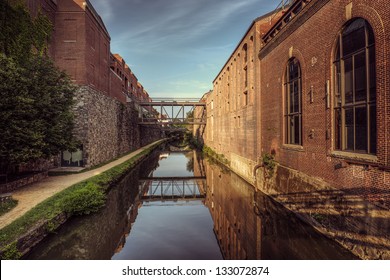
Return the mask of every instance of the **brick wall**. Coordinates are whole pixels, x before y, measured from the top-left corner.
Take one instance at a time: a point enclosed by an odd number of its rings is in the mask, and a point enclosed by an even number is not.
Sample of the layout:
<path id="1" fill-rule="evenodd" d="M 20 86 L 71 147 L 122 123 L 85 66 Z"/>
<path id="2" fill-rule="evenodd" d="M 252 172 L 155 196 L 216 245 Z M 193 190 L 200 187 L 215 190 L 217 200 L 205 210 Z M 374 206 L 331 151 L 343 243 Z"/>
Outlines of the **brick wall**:
<path id="1" fill-rule="evenodd" d="M 302 10 L 283 22 L 277 20 L 292 11 L 300 1 L 296 1 L 289 10 L 278 13 L 270 26 L 269 21 L 273 14 L 259 18 L 253 23 L 214 81 L 213 93 L 207 97 L 207 123 L 204 138 L 206 144 L 229 159 L 233 170 L 248 181 L 253 182 L 253 169 L 261 160 L 262 155 L 269 153 L 275 154 L 277 162 L 289 169 L 298 171 L 310 178 L 326 182 L 332 186 L 357 194 L 383 205 L 390 206 L 389 157 L 389 117 L 388 113 L 390 97 L 388 63 L 389 65 L 389 37 L 385 31 L 390 28 L 389 13 L 390 9 L 384 1 L 352 0 L 304 0 Z M 376 67 L 377 129 L 377 155 L 341 152 L 334 150 L 334 127 L 333 94 L 334 90 L 332 67 L 335 44 L 340 32 L 350 18 L 364 18 L 372 26 L 375 37 Z M 285 73 L 288 61 L 293 57 L 299 60 L 302 73 L 302 145 L 286 145 L 284 109 L 285 104 L 284 91 Z M 327 91 L 329 91 L 331 104 L 327 104 Z M 280 22 L 282 28 L 277 28 Z M 262 37 L 267 38 L 264 42 Z"/>
<path id="2" fill-rule="evenodd" d="M 390 22 L 389 18 L 390 10 L 384 1 L 366 1 L 362 0 L 344 1 L 317 0 L 309 3 L 303 12 L 294 19 L 260 51 L 261 67 L 261 80 L 262 152 L 268 152 L 275 151 L 277 161 L 284 166 L 301 171 L 306 174 L 326 181 L 337 187 L 363 195 L 369 199 L 389 205 L 389 191 L 388 172 L 382 170 L 388 167 L 389 132 L 387 111 L 389 102 L 389 89 L 388 70 L 385 66 L 389 61 L 388 38 L 383 31 L 390 28 Z M 334 90 L 332 81 L 332 55 L 337 37 L 349 18 L 347 13 L 351 14 L 350 18 L 360 17 L 366 19 L 374 30 L 375 40 L 377 79 L 377 126 L 378 130 L 377 143 L 378 150 L 376 156 L 336 152 L 334 148 L 334 113 L 331 108 L 327 108 L 326 99 L 326 84 L 330 82 L 330 94 Z M 284 74 L 289 57 L 296 57 L 300 62 L 302 74 L 302 146 L 285 145 L 285 135 L 283 87 Z M 310 99 L 310 90 L 313 90 L 313 103 Z M 347 5 L 352 3 L 352 11 Z"/>
<path id="3" fill-rule="evenodd" d="M 261 144 L 258 132 L 260 128 L 260 117 L 258 113 L 260 86 L 260 71 L 258 55 L 262 43 L 260 38 L 260 34 L 265 34 L 271 26 L 271 22 L 275 22 L 283 14 L 282 10 L 270 13 L 254 20 L 232 54 L 223 67 L 213 83 L 213 92 L 207 96 L 206 100 L 207 106 L 207 124 L 204 137 L 205 143 L 218 153 L 223 154 L 231 163 L 231 168 L 237 173 L 253 182 L 252 174 L 253 168 L 257 163 L 259 159 L 259 151 Z"/>
<path id="4" fill-rule="evenodd" d="M 109 88 L 110 72 L 109 67 L 110 59 L 110 37 L 101 20 L 87 0 L 86 5 L 84 1 L 64 0 L 58 2 L 55 25 L 55 36 L 54 40 L 56 49 L 54 59 L 58 67 L 66 71 L 78 85 L 87 85 L 107 95 L 109 94 Z"/>

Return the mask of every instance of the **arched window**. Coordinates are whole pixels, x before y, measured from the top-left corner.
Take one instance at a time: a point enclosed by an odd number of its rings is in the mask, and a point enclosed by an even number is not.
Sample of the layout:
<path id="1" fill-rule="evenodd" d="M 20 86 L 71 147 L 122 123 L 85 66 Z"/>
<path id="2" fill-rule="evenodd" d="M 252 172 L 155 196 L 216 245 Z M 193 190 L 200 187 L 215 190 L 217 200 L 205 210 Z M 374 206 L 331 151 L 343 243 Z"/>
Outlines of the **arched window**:
<path id="1" fill-rule="evenodd" d="M 334 104 L 335 122 L 335 149 L 338 150 L 362 153 L 376 154 L 376 136 L 377 132 L 376 123 L 376 82 L 375 59 L 375 44 L 374 35 L 371 27 L 366 20 L 359 18 L 347 24 L 340 34 L 338 40 L 335 51 L 334 71 L 335 75 L 335 100 Z"/>
<path id="2" fill-rule="evenodd" d="M 285 115 L 286 135 L 285 139 L 287 144 L 303 145 L 302 144 L 302 93 L 301 70 L 299 61 L 295 58 L 291 58 L 288 63 L 286 70 L 285 77 Z"/>

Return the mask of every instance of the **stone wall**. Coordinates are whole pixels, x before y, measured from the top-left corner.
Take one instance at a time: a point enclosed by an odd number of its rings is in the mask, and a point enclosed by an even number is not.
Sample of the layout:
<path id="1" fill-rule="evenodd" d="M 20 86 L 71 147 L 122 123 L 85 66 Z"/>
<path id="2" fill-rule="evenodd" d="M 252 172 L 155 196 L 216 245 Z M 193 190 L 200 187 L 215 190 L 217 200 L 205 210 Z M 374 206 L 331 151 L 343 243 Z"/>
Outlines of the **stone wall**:
<path id="1" fill-rule="evenodd" d="M 386 205 L 376 202 L 370 202 L 366 197 L 349 190 L 341 190 L 334 187 L 319 177 L 314 177 L 290 168 L 281 165 L 277 165 L 273 176 L 269 176 L 269 172 L 265 172 L 264 168 L 257 169 L 256 176 L 256 185 L 258 189 L 267 194 L 295 213 L 302 219 L 312 225 L 318 230 L 330 238 L 333 239 L 362 259 L 390 259 L 390 250 L 388 242 L 390 235 L 390 210 Z"/>
<path id="2" fill-rule="evenodd" d="M 125 104 L 106 96 L 95 90 L 89 87 L 80 87 L 75 96 L 75 103 L 76 123 L 74 132 L 77 138 L 81 141 L 83 150 L 83 162 L 86 167 L 90 167 L 116 158 L 121 155 L 136 149 L 142 146 L 150 143 L 160 138 L 161 134 L 159 129 L 155 127 L 142 127 L 138 125 L 138 112 L 132 103 Z"/>

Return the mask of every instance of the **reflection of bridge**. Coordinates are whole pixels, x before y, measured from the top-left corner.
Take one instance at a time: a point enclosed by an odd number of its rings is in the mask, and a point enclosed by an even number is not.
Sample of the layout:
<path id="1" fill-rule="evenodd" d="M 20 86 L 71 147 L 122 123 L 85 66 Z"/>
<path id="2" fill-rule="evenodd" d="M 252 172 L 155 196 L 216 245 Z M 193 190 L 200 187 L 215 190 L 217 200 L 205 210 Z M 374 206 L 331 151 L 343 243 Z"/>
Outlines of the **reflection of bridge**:
<path id="1" fill-rule="evenodd" d="M 197 200 L 205 198 L 205 177 L 153 177 L 149 178 L 144 178 L 140 179 L 141 186 L 141 190 L 144 190 L 144 185 L 149 185 L 149 188 L 141 195 L 142 201 L 152 201 L 185 200 Z"/>
<path id="2" fill-rule="evenodd" d="M 150 102 L 140 102 L 139 105 L 145 109 L 144 113 L 140 114 L 140 124 L 145 125 L 149 125 L 151 124 L 156 125 L 160 125 L 163 127 L 171 127 L 171 125 L 206 124 L 206 116 L 205 112 L 206 104 L 198 99 L 190 98 L 155 98 Z M 203 107 L 203 112 L 200 117 L 194 117 L 193 111 L 197 107 Z"/>

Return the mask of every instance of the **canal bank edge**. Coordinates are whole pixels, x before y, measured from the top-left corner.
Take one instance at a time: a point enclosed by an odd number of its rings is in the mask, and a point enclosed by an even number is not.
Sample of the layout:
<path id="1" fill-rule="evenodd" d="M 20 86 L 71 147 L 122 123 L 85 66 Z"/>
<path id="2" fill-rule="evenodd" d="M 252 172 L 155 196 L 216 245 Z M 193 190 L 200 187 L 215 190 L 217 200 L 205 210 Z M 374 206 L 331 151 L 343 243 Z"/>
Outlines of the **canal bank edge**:
<path id="1" fill-rule="evenodd" d="M 390 259 L 390 248 L 386 245 L 389 239 L 389 233 L 390 225 L 386 217 L 390 217 L 390 210 L 384 207 L 369 202 L 358 196 L 346 193 L 333 187 L 319 178 L 314 178 L 300 172 L 281 165 L 275 161 L 271 175 L 268 169 L 269 163 L 265 164 L 264 159 L 260 163 L 250 162 L 244 162 L 236 158 L 227 161 L 221 160 L 217 153 L 207 146 L 205 154 L 222 164 L 260 191 L 266 194 L 282 205 L 296 214 L 300 219 L 314 227 L 318 232 L 335 241 L 361 259 Z"/>
<path id="2" fill-rule="evenodd" d="M 0 230 L 0 259 L 19 259 L 28 253 L 31 249 L 45 238 L 48 234 L 52 233 L 72 216 L 89 214 L 97 211 L 104 206 L 106 194 L 113 184 L 121 180 L 123 176 L 138 164 L 155 149 L 168 140 L 164 138 L 128 160 L 97 175 L 71 186 L 40 203 L 25 214 L 7 226 Z"/>

